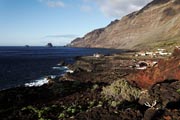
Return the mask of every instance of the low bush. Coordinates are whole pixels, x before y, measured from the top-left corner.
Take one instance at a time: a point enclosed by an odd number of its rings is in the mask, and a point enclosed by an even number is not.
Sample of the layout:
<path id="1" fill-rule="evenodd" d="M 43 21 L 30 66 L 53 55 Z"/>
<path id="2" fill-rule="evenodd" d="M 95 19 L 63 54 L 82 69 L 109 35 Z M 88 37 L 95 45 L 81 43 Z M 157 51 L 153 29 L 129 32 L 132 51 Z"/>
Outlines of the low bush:
<path id="1" fill-rule="evenodd" d="M 141 90 L 138 88 L 134 87 L 127 82 L 127 81 L 123 79 L 119 79 L 121 80 L 118 80 L 114 82 L 109 86 L 103 88 L 102 93 L 103 97 L 107 100 L 113 101 L 113 103 L 117 102 L 119 104 L 124 101 L 128 101 L 131 102 L 137 100 L 139 98 Z M 114 107 L 114 104 L 113 105 Z"/>

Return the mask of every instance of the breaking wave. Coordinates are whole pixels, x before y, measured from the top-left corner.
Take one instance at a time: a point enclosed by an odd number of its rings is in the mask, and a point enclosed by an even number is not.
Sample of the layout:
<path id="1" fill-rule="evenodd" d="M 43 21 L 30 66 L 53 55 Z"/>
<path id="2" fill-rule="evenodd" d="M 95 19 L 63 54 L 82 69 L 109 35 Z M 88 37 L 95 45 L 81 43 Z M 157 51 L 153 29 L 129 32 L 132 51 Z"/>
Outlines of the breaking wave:
<path id="1" fill-rule="evenodd" d="M 46 77 L 41 78 L 36 80 L 33 80 L 33 81 L 29 83 L 25 83 L 25 85 L 24 83 L 25 87 L 37 87 L 41 86 L 45 84 L 48 84 L 49 81 L 48 78 L 53 79 L 55 79 L 57 77 L 62 76 L 66 73 L 73 73 L 74 71 L 69 69 L 67 66 L 64 66 L 60 67 L 52 67 L 52 69 L 56 70 L 60 70 L 58 71 L 62 74 L 56 75 L 49 75 Z"/>
<path id="2" fill-rule="evenodd" d="M 25 83 L 25 87 L 38 87 L 48 83 L 49 82 L 48 78 L 41 78 L 43 79 L 34 80 L 34 81 L 29 83 Z"/>

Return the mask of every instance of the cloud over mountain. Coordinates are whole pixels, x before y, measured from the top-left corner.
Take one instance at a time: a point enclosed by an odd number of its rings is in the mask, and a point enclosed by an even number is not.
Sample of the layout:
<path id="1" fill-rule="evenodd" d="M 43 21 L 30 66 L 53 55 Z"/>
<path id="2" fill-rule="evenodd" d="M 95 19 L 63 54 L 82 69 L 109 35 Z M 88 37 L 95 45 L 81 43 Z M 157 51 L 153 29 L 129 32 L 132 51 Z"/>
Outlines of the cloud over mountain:
<path id="1" fill-rule="evenodd" d="M 82 1 L 86 3 L 91 2 L 95 2 L 98 6 L 103 14 L 108 17 L 113 17 L 117 18 L 118 16 L 118 18 L 123 16 L 134 11 L 136 11 L 140 9 L 145 5 L 151 1 L 153 0 L 84 0 Z"/>

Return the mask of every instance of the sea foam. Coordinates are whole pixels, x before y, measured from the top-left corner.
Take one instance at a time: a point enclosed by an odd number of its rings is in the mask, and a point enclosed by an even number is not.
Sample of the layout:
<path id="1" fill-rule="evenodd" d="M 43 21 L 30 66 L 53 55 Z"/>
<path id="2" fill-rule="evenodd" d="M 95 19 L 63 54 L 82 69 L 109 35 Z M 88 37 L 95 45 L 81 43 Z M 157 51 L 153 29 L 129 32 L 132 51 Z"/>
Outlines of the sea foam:
<path id="1" fill-rule="evenodd" d="M 29 83 L 25 83 L 25 85 L 24 83 L 25 87 L 38 87 L 48 83 L 49 82 L 48 78 L 53 79 L 54 79 L 59 76 L 63 76 L 65 72 L 66 73 L 73 73 L 74 71 L 69 69 L 67 66 L 63 66 L 61 67 L 52 67 L 52 69 L 61 71 L 63 73 L 60 75 L 48 75 L 48 77 L 44 77 L 36 80 L 33 80 L 33 81 Z"/>
<path id="2" fill-rule="evenodd" d="M 25 86 L 28 87 L 34 87 L 32 86 L 37 87 L 38 87 L 48 83 L 49 82 L 48 78 L 41 78 L 43 79 L 34 80 L 34 81 L 29 83 L 25 83 Z"/>
<path id="3" fill-rule="evenodd" d="M 52 67 L 52 69 L 56 70 L 60 70 L 64 72 L 65 73 L 74 73 L 74 71 L 69 69 L 67 66 L 63 66 L 61 67 Z"/>
<path id="4" fill-rule="evenodd" d="M 61 67 L 52 67 L 52 69 L 57 70 L 59 70 L 63 71 L 68 69 L 68 67 L 67 66 L 63 66 Z"/>

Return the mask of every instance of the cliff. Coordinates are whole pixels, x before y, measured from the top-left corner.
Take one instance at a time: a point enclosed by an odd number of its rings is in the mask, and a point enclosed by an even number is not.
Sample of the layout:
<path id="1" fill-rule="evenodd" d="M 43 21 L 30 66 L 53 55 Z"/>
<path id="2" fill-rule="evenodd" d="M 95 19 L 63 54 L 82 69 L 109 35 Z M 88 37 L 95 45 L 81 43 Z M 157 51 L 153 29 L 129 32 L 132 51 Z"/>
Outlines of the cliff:
<path id="1" fill-rule="evenodd" d="M 130 49 L 148 49 L 160 47 L 172 47 L 179 44 L 180 34 L 180 1 L 178 0 L 155 0 L 150 3 L 140 10 L 132 13 L 124 17 L 120 20 L 116 20 L 110 23 L 107 27 L 99 29 L 97 29 L 85 35 L 84 37 L 73 40 L 70 44 L 70 46 L 75 47 L 84 47 L 103 48 L 107 48 Z"/>

